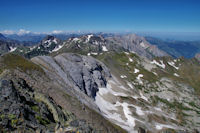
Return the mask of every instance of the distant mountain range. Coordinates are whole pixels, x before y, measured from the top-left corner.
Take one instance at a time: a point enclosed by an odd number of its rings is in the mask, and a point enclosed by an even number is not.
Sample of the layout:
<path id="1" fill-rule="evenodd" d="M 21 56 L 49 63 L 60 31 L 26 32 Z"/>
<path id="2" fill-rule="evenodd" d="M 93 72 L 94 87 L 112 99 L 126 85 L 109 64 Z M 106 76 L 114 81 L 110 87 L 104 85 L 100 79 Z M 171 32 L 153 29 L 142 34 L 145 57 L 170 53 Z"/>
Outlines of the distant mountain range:
<path id="1" fill-rule="evenodd" d="M 135 52 L 139 55 L 142 55 L 146 57 L 151 58 L 155 56 L 167 56 L 178 57 L 182 56 L 186 58 L 193 58 L 196 54 L 200 53 L 200 41 L 186 41 L 164 40 L 152 37 L 145 37 L 137 36 L 134 34 L 117 34 L 97 33 L 92 35 L 90 41 L 87 42 L 87 34 L 57 34 L 48 36 L 55 37 L 59 42 L 58 46 L 51 46 L 48 48 L 43 47 L 42 44 L 47 37 L 47 34 L 27 34 L 21 35 L 15 34 L 3 36 L 5 35 L 0 34 L 0 38 L 1 44 L 0 54 L 2 54 L 13 50 L 14 47 L 19 47 L 17 51 L 26 57 L 30 58 L 34 56 L 31 55 L 44 55 L 49 54 L 56 51 L 65 45 L 68 49 L 62 50 L 65 51 L 70 50 L 69 47 L 73 51 L 80 51 L 80 48 L 76 46 L 82 46 L 81 51 L 85 51 L 85 53 L 90 52 L 97 52 L 97 53 L 102 51 L 102 46 L 110 50 L 120 51 L 124 50 L 128 51 Z M 31 52 L 30 49 L 34 51 L 36 52 Z M 41 47 L 40 51 L 38 48 Z M 84 48 L 86 50 L 83 50 L 83 46 Z M 24 51 L 24 53 L 19 51 Z"/>
<path id="2" fill-rule="evenodd" d="M 159 46 L 157 47 L 162 50 L 163 50 L 169 54 L 170 55 L 174 57 L 178 57 L 182 56 L 188 58 L 192 58 L 196 55 L 194 54 L 200 53 L 200 41 L 183 41 L 167 40 L 169 41 L 165 40 L 166 41 L 157 38 L 149 37 L 145 37 L 146 40 L 153 45 Z"/>

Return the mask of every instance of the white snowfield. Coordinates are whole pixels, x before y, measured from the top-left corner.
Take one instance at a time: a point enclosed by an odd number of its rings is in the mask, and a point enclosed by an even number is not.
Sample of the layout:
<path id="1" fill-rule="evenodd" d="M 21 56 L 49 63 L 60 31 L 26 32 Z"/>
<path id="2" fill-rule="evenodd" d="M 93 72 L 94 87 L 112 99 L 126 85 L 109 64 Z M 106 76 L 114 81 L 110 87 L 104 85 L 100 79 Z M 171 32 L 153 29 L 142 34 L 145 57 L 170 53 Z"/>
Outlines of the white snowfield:
<path id="1" fill-rule="evenodd" d="M 180 67 L 176 67 L 174 62 L 172 61 L 170 62 L 168 62 L 168 64 L 178 70 L 179 68 Z"/>
<path id="2" fill-rule="evenodd" d="M 107 47 L 106 46 L 102 46 L 102 50 L 106 52 L 108 51 Z"/>
<path id="3" fill-rule="evenodd" d="M 95 98 L 95 102 L 104 116 L 113 122 L 126 130 L 130 133 L 138 133 L 135 129 L 136 123 L 146 124 L 144 120 L 139 119 L 139 117 L 133 115 L 134 111 L 138 116 L 143 117 L 144 117 L 148 114 L 154 113 L 153 111 L 149 111 L 145 110 L 141 107 L 138 105 L 133 104 L 125 101 L 118 101 L 119 97 L 132 97 L 137 100 L 139 98 L 141 98 L 148 102 L 148 98 L 144 96 L 144 94 L 140 91 L 138 95 L 134 95 L 130 93 L 130 89 L 131 90 L 133 86 L 128 86 L 131 88 L 127 88 L 122 85 L 115 79 L 111 79 L 110 81 L 109 79 L 106 88 L 99 88 L 99 90 L 96 97 Z M 170 125 L 158 124 L 160 123 L 155 123 L 154 127 L 151 127 L 160 130 L 165 127 L 176 128 Z M 151 110 L 155 110 L 161 112 L 163 111 L 159 108 L 151 109 Z"/>
<path id="4" fill-rule="evenodd" d="M 154 64 L 164 69 L 165 69 L 165 65 L 162 60 L 160 60 L 161 64 L 155 60 L 154 60 L 150 63 L 153 64 Z"/>

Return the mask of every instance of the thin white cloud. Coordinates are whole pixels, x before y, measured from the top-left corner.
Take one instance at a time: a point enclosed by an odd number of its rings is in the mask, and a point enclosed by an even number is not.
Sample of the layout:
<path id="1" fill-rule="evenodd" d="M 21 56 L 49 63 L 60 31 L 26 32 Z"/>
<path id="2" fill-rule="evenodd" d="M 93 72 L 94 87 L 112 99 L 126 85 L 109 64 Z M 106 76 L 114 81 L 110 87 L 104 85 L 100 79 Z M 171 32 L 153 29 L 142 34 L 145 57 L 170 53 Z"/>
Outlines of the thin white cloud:
<path id="1" fill-rule="evenodd" d="M 10 35 L 14 34 L 21 35 L 31 34 L 29 33 L 38 35 L 41 34 L 61 34 L 76 33 L 81 33 L 83 32 L 79 30 L 77 31 L 66 31 L 58 30 L 54 30 L 50 32 L 34 32 L 24 29 L 19 29 L 18 31 L 8 30 L 0 31 L 0 33 Z"/>
<path id="2" fill-rule="evenodd" d="M 51 34 L 61 34 L 65 32 L 60 30 L 55 30 L 51 32 L 53 33 Z"/>
<path id="3" fill-rule="evenodd" d="M 0 31 L 0 33 L 9 35 L 14 34 L 15 34 L 15 31 L 11 30 L 3 30 L 5 31 Z"/>
<path id="4" fill-rule="evenodd" d="M 32 32 L 24 29 L 20 29 L 17 34 L 20 35 L 28 34 Z"/>

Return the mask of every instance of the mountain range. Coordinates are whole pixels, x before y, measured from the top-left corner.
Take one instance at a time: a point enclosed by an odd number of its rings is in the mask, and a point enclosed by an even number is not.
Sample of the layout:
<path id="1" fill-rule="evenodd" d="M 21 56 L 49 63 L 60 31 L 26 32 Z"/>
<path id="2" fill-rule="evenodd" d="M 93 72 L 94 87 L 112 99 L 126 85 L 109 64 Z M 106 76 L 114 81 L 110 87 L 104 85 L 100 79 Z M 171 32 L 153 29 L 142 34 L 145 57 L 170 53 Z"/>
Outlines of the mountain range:
<path id="1" fill-rule="evenodd" d="M 197 50 L 191 54 L 185 54 L 186 50 L 189 53 L 192 47 L 198 47 L 198 43 L 180 44 L 182 46 L 173 46 L 164 41 L 155 38 L 138 36 L 134 34 L 116 35 L 94 34 L 87 34 L 68 37 L 64 40 L 54 36 L 49 35 L 33 45 L 26 45 L 18 41 L 7 38 L 1 35 L 0 78 L 0 131 L 5 132 L 52 132 L 62 133 L 66 132 L 95 133 L 122 133 L 126 132 L 133 133 L 200 133 L 200 57 Z M 180 48 L 185 48 L 181 53 Z M 191 59 L 181 56 L 192 57 Z M 178 44 L 176 41 L 173 45 Z"/>

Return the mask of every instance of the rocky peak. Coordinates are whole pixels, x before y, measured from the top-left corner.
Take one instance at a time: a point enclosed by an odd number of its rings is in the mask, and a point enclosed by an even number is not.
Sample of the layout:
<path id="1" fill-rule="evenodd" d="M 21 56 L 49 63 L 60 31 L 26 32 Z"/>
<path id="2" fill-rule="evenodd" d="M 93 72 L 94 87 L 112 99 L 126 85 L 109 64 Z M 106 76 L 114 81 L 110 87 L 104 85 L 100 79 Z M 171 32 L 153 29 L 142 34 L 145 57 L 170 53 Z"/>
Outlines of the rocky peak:
<path id="1" fill-rule="evenodd" d="M 72 42 L 81 43 L 79 42 L 90 44 L 97 45 L 101 44 L 100 45 L 105 43 L 105 39 L 100 35 L 88 34 L 89 35 L 84 35 L 78 38 L 71 38 L 67 41 Z"/>
<path id="2" fill-rule="evenodd" d="M 53 36 L 49 35 L 47 35 L 40 43 L 39 45 L 43 45 L 45 47 L 50 47 L 52 43 L 53 44 L 57 44 L 61 41 L 60 40 Z"/>

